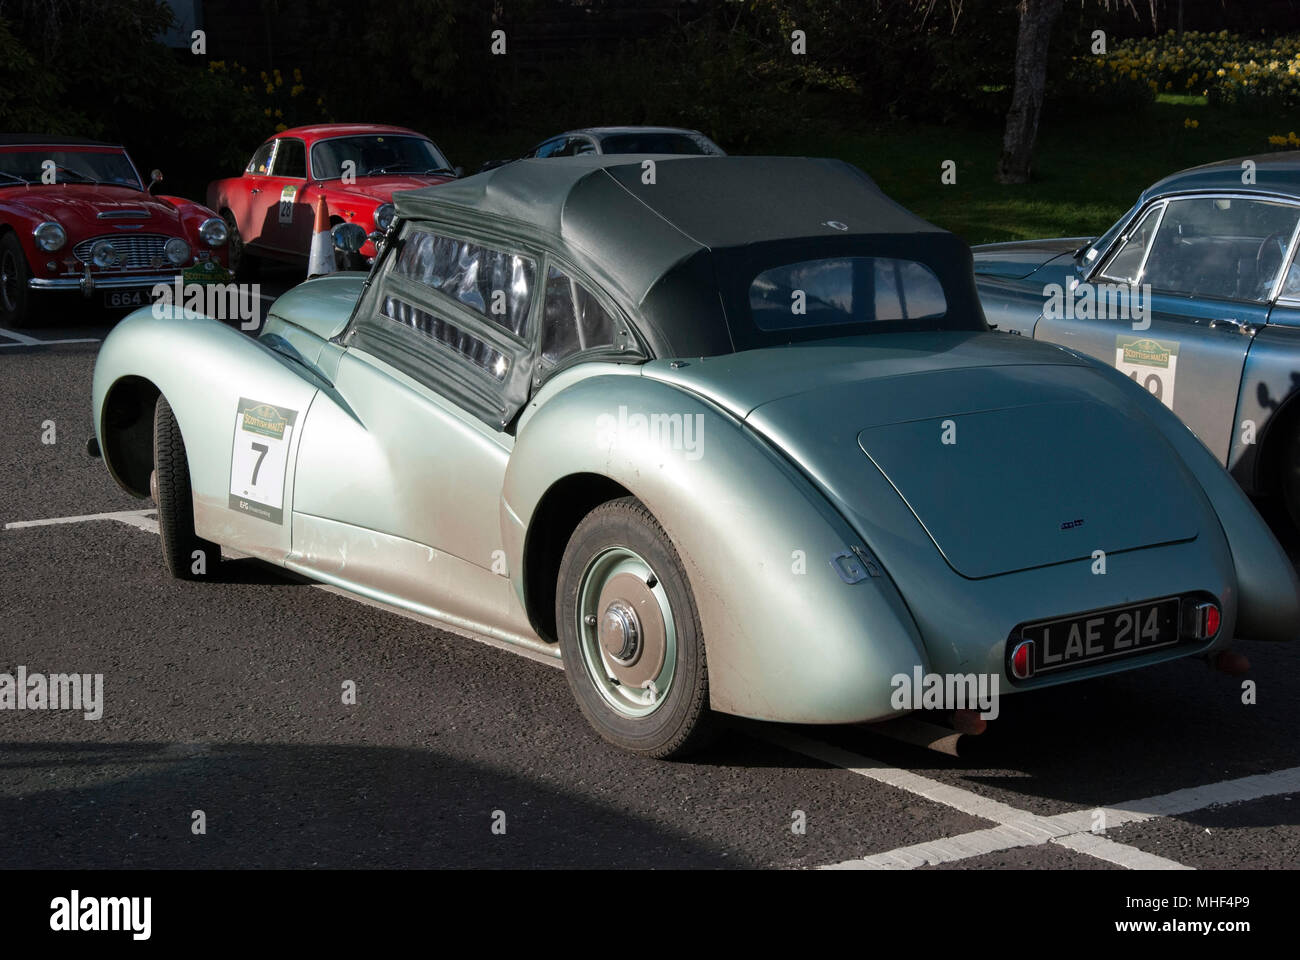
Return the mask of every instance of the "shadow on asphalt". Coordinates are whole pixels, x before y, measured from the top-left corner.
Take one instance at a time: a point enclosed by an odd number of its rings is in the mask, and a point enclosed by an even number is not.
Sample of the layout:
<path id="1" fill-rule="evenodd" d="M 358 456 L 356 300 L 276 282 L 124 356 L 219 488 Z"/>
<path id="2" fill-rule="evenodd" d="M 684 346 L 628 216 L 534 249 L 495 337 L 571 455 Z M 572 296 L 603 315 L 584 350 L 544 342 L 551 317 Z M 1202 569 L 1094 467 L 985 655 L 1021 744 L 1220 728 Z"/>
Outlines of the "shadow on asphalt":
<path id="1" fill-rule="evenodd" d="M 19 743 L 0 746 L 0 818 L 7 839 L 0 850 L 0 868 L 338 868 L 735 867 L 748 865 L 706 843 L 598 803 L 480 765 L 468 764 L 431 750 L 340 745 Z M 204 836 L 191 832 L 196 809 L 207 818 Z M 494 811 L 505 812 L 505 834 L 493 834 Z M 80 783 L 73 787 L 50 787 L 55 777 Z"/>

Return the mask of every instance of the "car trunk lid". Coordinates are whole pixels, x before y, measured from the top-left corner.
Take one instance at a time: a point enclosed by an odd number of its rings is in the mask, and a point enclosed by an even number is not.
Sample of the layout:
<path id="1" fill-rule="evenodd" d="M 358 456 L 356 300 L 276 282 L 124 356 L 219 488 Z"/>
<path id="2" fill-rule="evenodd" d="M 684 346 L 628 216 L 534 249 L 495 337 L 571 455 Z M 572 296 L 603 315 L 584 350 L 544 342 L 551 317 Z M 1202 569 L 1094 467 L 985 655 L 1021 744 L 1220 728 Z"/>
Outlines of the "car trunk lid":
<path id="1" fill-rule="evenodd" d="M 1184 498 L 1170 495 L 1185 483 L 1167 448 L 1150 446 L 1151 433 L 1110 407 L 1095 402 L 1075 401 L 1019 406 L 879 425 L 860 431 L 856 444 L 893 485 L 954 571 L 973 579 L 1098 556 L 1095 551 L 1116 552 L 1195 538 L 1197 521 L 1181 506 Z"/>

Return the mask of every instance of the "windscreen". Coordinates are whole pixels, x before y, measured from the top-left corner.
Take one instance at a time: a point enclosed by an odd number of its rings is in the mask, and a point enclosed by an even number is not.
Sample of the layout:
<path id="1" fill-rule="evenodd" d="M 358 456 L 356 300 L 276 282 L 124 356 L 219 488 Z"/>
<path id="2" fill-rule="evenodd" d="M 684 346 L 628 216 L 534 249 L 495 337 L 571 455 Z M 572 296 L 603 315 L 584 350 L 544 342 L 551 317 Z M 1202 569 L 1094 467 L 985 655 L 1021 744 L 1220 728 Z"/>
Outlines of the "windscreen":
<path id="1" fill-rule="evenodd" d="M 38 147 L 28 149 L 0 152 L 0 187 L 15 184 L 43 182 L 43 174 L 48 170 L 52 172 L 56 183 L 78 184 L 83 183 L 119 185 L 141 190 L 141 183 L 130 161 L 123 151 L 62 150 Z"/>
<path id="2" fill-rule="evenodd" d="M 645 133 L 644 132 L 608 135 L 601 138 L 602 152 L 606 154 L 659 154 L 702 155 L 714 153 L 698 139 L 688 134 L 663 132 Z"/>
<path id="3" fill-rule="evenodd" d="M 373 176 L 397 173 L 423 175 L 451 172 L 446 159 L 431 141 L 418 137 L 379 134 L 334 138 L 317 142 L 311 150 L 312 177 L 320 180 L 340 178 L 344 172 L 344 165 L 350 163 L 349 169 L 355 176 Z"/>

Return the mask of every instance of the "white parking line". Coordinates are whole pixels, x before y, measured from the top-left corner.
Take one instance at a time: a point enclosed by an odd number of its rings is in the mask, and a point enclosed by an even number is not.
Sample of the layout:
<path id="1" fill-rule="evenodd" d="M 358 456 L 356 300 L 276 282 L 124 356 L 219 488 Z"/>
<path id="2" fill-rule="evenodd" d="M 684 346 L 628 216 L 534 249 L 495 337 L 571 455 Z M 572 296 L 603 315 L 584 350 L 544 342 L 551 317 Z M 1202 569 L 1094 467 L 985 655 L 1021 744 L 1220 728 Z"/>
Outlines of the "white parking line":
<path id="1" fill-rule="evenodd" d="M 158 530 L 157 521 L 147 518 L 156 512 L 156 507 L 144 510 L 111 512 L 95 514 L 10 522 L 5 524 L 4 529 L 18 529 L 52 525 L 58 525 L 100 520 L 113 520 L 157 534 Z"/>
<path id="2" fill-rule="evenodd" d="M 61 339 L 57 340 L 43 340 L 6 329 L 0 328 L 0 336 L 18 341 L 16 343 L 0 344 L 0 348 L 26 346 L 38 346 L 75 343 L 100 343 L 100 338 Z"/>
<path id="3" fill-rule="evenodd" d="M 801 735 L 774 724 L 757 735 L 784 748 L 983 819 L 994 821 L 998 826 L 907 846 L 862 858 L 824 865 L 820 869 L 913 869 L 921 866 L 954 862 L 1011 849 L 1050 843 L 1130 869 L 1191 870 L 1189 866 L 1092 833 L 1093 825 L 1099 822 L 1107 829 L 1127 823 L 1142 822 L 1214 806 L 1300 792 L 1300 766 L 1189 788 L 1104 807 L 1086 808 L 1046 817 Z M 110 519 L 157 535 L 156 508 L 5 523 L 6 530 Z M 464 633 L 440 622 L 324 584 L 313 585 L 456 633 Z M 554 666 L 563 666 L 555 659 L 491 638 L 465 633 L 469 638 Z"/>
<path id="4" fill-rule="evenodd" d="M 775 727 L 765 736 L 770 742 L 860 775 L 910 792 L 974 816 L 995 821 L 999 826 L 896 849 L 859 859 L 826 865 L 821 869 L 911 869 L 928 864 L 952 862 L 999 851 L 1049 842 L 1131 869 L 1193 869 L 1090 832 L 1096 822 L 1105 829 L 1220 805 L 1300 792 L 1300 766 L 1211 784 L 1099 808 L 1086 808 L 1047 818 L 917 774 Z"/>

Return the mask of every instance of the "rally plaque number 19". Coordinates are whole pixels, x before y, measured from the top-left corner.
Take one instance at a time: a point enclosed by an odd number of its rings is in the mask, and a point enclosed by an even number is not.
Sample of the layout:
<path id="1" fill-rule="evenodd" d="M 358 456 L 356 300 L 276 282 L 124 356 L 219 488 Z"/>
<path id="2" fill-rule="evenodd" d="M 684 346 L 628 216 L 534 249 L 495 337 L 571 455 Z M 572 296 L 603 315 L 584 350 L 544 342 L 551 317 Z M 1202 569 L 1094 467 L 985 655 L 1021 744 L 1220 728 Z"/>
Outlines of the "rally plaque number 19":
<path id="1" fill-rule="evenodd" d="M 265 403 L 240 398 L 234 428 L 229 496 L 230 508 L 279 524 L 283 522 L 284 487 L 289 447 L 297 412 Z"/>

